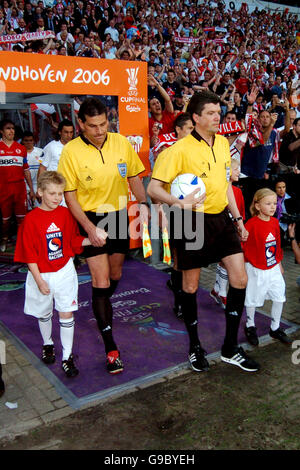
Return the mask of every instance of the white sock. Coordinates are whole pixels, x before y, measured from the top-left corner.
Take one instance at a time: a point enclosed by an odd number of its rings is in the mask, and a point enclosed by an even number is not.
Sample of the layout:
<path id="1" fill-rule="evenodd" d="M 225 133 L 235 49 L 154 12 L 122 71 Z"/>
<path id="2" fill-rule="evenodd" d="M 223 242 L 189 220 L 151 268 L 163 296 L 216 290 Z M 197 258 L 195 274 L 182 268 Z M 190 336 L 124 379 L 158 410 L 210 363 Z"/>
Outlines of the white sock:
<path id="1" fill-rule="evenodd" d="M 66 319 L 62 319 L 61 317 L 59 321 L 60 325 L 60 336 L 62 347 L 62 361 L 67 360 L 68 360 L 72 352 L 73 343 L 74 331 L 74 327 L 75 323 L 73 315 L 72 318 Z"/>
<path id="2" fill-rule="evenodd" d="M 277 302 L 273 301 L 271 311 L 271 318 L 272 316 L 271 323 L 271 330 L 273 331 L 277 330 L 280 326 L 281 314 L 282 314 L 283 306 L 283 302 Z"/>
<path id="3" fill-rule="evenodd" d="M 246 314 L 247 318 L 246 325 L 247 328 L 251 327 L 255 327 L 255 323 L 254 319 L 255 315 L 255 307 L 246 307 Z"/>
<path id="4" fill-rule="evenodd" d="M 43 345 L 53 345 L 52 334 L 52 313 L 49 313 L 47 317 L 43 317 L 38 319 L 39 328 L 42 336 L 43 341 Z"/>
<path id="5" fill-rule="evenodd" d="M 214 289 L 219 295 L 223 297 L 227 297 L 228 277 L 227 270 L 218 264 L 217 266 L 216 273 L 216 280 L 215 284 Z"/>

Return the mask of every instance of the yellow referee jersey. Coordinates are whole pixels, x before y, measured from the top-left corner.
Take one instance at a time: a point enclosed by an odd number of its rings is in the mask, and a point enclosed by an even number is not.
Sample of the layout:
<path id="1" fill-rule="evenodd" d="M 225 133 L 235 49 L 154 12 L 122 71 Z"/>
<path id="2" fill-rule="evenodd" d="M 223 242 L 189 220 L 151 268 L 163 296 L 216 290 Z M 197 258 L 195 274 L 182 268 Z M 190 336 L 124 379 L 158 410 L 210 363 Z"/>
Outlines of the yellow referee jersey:
<path id="1" fill-rule="evenodd" d="M 206 199 L 204 203 L 204 212 L 214 214 L 222 212 L 228 204 L 227 194 L 227 190 L 230 179 L 231 169 L 231 161 L 229 145 L 226 138 L 219 135 L 215 135 L 214 143 L 211 148 L 203 138 L 194 130 L 193 133 L 178 141 L 173 145 L 159 154 L 153 169 L 152 178 L 162 181 L 166 183 L 171 183 L 179 174 L 190 173 L 200 177 L 206 185 Z M 203 211 L 198 208 L 197 211 Z"/>
<path id="2" fill-rule="evenodd" d="M 107 133 L 107 137 L 100 151 L 83 136 L 80 136 L 71 141 L 64 146 L 60 159 L 58 167 L 58 171 L 63 174 L 66 179 L 66 186 L 65 191 L 77 191 L 77 199 L 83 211 L 90 211 L 99 213 L 116 211 L 124 209 L 127 205 L 128 197 L 128 187 L 127 178 L 137 175 L 144 171 L 144 166 L 132 146 L 124 136 L 116 133 Z"/>

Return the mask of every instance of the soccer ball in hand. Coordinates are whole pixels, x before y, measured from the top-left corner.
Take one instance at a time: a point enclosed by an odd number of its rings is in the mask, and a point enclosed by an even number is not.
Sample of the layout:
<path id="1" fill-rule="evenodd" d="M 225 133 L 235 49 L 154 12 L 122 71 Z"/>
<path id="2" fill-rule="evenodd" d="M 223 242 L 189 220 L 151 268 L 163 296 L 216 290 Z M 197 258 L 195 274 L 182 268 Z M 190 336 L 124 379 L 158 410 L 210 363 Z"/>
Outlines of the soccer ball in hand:
<path id="1" fill-rule="evenodd" d="M 199 193 L 195 193 L 195 197 L 199 197 L 206 192 L 205 184 L 201 178 L 192 174 L 187 173 L 183 174 L 177 176 L 173 181 L 171 185 L 171 194 L 179 199 L 183 199 L 197 188 L 199 188 Z"/>

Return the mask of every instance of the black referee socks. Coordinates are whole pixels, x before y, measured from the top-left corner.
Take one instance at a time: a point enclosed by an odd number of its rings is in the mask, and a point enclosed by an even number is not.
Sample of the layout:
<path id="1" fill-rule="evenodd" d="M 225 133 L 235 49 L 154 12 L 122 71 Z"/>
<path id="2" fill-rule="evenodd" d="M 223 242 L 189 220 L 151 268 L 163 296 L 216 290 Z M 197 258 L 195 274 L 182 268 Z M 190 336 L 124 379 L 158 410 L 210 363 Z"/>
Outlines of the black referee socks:
<path id="1" fill-rule="evenodd" d="M 112 332 L 112 318 L 113 312 L 110 300 L 109 298 L 110 294 L 110 288 L 100 288 L 92 287 L 92 302 L 93 312 L 97 322 L 98 327 L 103 339 L 106 353 L 107 353 L 113 350 L 117 350 L 117 347 L 113 339 Z"/>
<path id="2" fill-rule="evenodd" d="M 186 328 L 189 336 L 190 342 L 190 352 L 193 348 L 193 347 L 200 344 L 200 341 L 198 335 L 198 331 L 197 308 L 197 292 L 193 293 L 187 293 L 183 290 L 181 293 L 181 304 L 183 317 Z"/>
<path id="3" fill-rule="evenodd" d="M 238 331 L 243 310 L 244 306 L 245 297 L 246 289 L 239 289 L 229 286 L 229 290 L 228 290 L 226 307 L 225 311 L 226 325 L 226 332 L 223 346 L 222 351 L 231 353 L 233 349 L 237 346 L 238 342 Z"/>
<path id="4" fill-rule="evenodd" d="M 118 285 L 119 281 L 120 280 L 116 280 L 110 279 L 109 296 L 110 298 L 113 295 Z"/>
<path id="5" fill-rule="evenodd" d="M 181 291 L 182 289 L 182 271 L 179 271 L 172 269 L 171 274 L 171 280 L 172 286 L 175 292 L 177 293 Z"/>

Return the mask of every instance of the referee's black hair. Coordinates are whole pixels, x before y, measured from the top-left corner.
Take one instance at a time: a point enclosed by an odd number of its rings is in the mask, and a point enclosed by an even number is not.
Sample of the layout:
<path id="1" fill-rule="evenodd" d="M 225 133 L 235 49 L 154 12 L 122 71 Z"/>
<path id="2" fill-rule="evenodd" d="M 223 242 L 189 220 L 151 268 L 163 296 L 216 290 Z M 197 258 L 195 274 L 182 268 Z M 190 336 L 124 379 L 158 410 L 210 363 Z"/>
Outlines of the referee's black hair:
<path id="1" fill-rule="evenodd" d="M 99 115 L 105 114 L 107 117 L 107 110 L 106 106 L 102 101 L 97 98 L 91 97 L 89 97 L 85 99 L 81 105 L 78 114 L 78 118 L 83 122 L 87 121 L 86 120 L 86 116 L 93 117 Z"/>
<path id="2" fill-rule="evenodd" d="M 209 103 L 217 104 L 221 104 L 221 100 L 219 96 L 209 90 L 202 90 L 201 92 L 193 94 L 187 108 L 187 112 L 191 115 L 194 126 L 196 124 L 195 123 L 193 119 L 193 115 L 194 113 L 200 116 L 206 104 L 211 104 Z"/>

